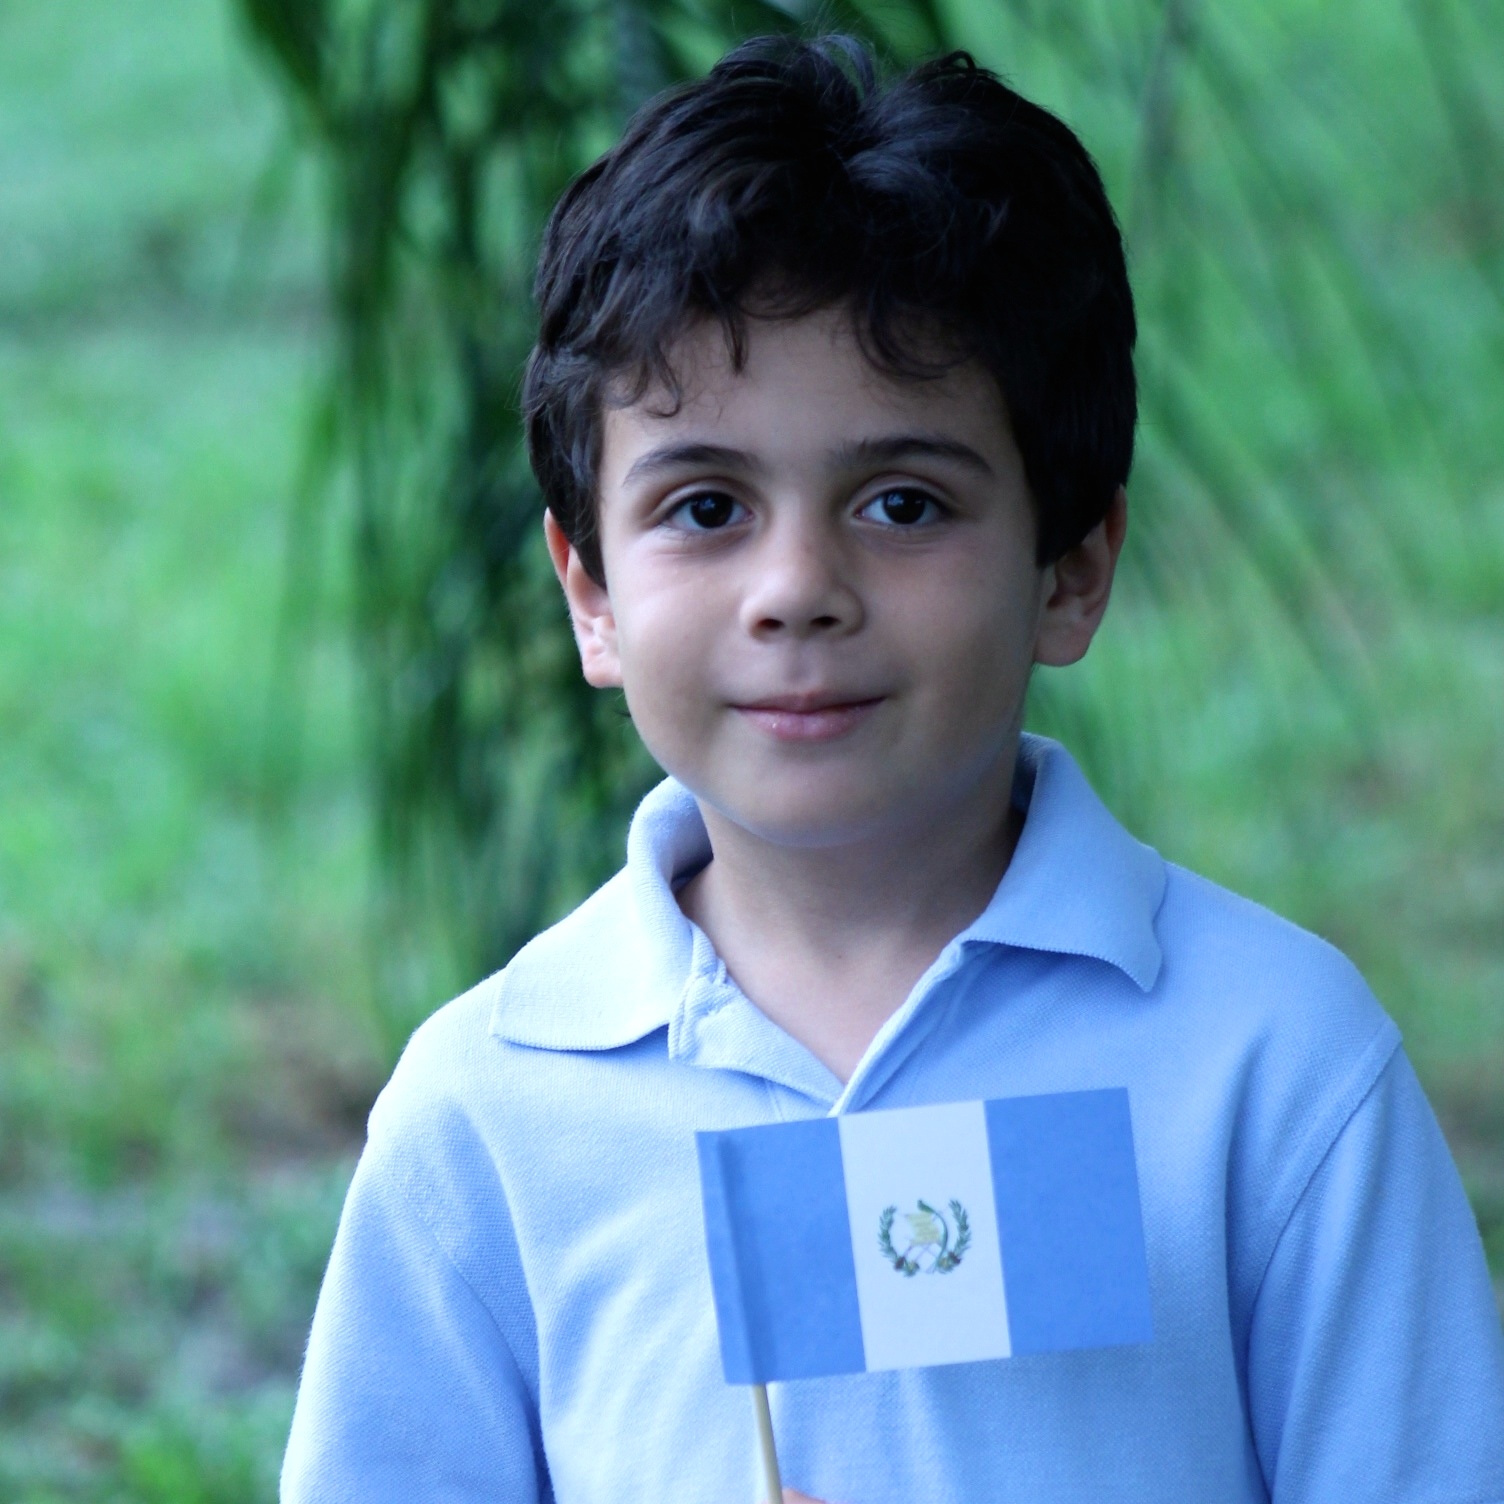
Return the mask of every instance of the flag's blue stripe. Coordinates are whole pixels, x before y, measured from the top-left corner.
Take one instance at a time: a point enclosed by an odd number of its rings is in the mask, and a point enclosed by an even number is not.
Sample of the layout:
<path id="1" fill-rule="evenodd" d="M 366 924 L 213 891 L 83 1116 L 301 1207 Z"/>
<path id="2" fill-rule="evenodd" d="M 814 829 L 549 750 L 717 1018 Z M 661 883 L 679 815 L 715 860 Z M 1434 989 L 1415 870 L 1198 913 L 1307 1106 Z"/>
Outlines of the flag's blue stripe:
<path id="1" fill-rule="evenodd" d="M 698 1134 L 708 1244 L 725 1373 L 729 1383 L 752 1383 L 862 1371 L 865 1363 L 837 1122 L 830 1118 L 776 1126 Z"/>
<path id="2" fill-rule="evenodd" d="M 753 1360 L 733 1225 L 732 1191 L 727 1184 L 727 1167 L 722 1134 L 704 1132 L 697 1134 L 704 1217 L 714 1300 L 724 1369 L 728 1382 L 752 1382 Z"/>
<path id="3" fill-rule="evenodd" d="M 1019 1353 L 1144 1342 L 1151 1338 L 1149 1288 L 1127 1091 L 1114 1089 L 988 1101 L 986 1111 L 1012 1348 Z"/>

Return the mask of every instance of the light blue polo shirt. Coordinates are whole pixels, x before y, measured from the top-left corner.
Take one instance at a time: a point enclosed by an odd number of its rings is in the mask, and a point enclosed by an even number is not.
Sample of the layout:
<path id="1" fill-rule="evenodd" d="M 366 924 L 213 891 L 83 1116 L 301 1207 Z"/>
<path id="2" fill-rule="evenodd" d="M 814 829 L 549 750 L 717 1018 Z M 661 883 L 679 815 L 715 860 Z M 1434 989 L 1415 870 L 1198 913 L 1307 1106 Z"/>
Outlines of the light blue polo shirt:
<path id="1" fill-rule="evenodd" d="M 722 1378 L 701 1217 L 694 1131 L 913 1104 L 1123 1086 L 1131 1094 L 1155 1330 L 1147 1345 L 773 1385 L 775 1425 L 787 1484 L 839 1504 L 969 1504 L 996 1500 L 1182 1504 L 1479 1504 L 1504 1502 L 1504 1342 L 1476 1228 L 1439 1129 L 1387 1017 L 1340 953 L 1265 911 L 1165 862 L 1115 823 L 1061 747 L 1026 738 L 1017 789 L 1028 816 L 1012 863 L 984 914 L 949 944 L 876 1038 L 846 1086 L 744 998 L 672 892 L 710 853 L 694 800 L 672 781 L 650 793 L 633 821 L 626 868 L 574 913 L 420 1028 L 373 1112 L 313 1325 L 283 1476 L 283 1500 L 374 1503 L 748 1504 L 759 1496 L 751 1399 Z"/>

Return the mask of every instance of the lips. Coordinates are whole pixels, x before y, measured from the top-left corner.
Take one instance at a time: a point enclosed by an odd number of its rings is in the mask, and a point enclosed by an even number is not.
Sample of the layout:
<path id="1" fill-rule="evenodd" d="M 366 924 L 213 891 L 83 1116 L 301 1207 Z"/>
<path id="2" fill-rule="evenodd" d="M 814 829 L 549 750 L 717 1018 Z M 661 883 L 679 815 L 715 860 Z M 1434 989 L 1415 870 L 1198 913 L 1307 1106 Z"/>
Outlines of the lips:
<path id="1" fill-rule="evenodd" d="M 883 697 L 858 698 L 813 692 L 779 696 L 734 706 L 737 712 L 759 730 L 775 740 L 789 742 L 817 742 L 833 740 L 850 733 L 876 709 Z"/>

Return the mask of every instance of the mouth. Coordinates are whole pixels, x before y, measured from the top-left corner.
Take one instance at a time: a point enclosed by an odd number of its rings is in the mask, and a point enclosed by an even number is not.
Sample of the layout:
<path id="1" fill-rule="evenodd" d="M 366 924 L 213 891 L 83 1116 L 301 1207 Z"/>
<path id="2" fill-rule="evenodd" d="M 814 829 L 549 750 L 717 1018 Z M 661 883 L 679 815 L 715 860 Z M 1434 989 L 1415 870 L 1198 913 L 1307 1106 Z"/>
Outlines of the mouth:
<path id="1" fill-rule="evenodd" d="M 754 702 L 735 704 L 733 708 L 760 731 L 779 742 L 818 742 L 834 740 L 851 732 L 868 717 L 883 700 L 883 696 L 861 698 L 815 693 L 776 696 Z"/>

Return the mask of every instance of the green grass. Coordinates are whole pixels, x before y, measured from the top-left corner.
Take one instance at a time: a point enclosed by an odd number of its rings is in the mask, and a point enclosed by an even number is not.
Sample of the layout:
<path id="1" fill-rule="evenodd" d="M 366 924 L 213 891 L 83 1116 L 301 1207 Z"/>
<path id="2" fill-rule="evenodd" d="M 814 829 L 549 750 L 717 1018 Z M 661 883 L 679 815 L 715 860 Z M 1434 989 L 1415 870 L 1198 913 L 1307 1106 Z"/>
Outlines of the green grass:
<path id="1" fill-rule="evenodd" d="M 357 944 L 364 852 L 349 742 L 347 677 L 331 647 L 302 648 L 310 704 L 298 801 L 275 823 L 264 818 L 284 782 L 268 748 L 285 524 L 310 351 L 298 329 L 91 329 L 0 347 L 0 474 L 8 501 L 0 523 L 0 802 L 0 999 L 12 1031 L 1 1125 L 19 1113 L 28 1131 L 6 1131 L 0 1159 L 12 1176 L 56 1167 L 106 1181 L 125 1171 L 200 1162 L 222 1147 L 231 1123 L 275 1134 L 284 1109 L 261 1105 L 269 1083 L 244 1071 L 316 993 L 346 1011 L 363 978 Z M 316 1015 L 295 1022 L 294 1037 L 320 1028 Z M 340 1030 L 361 1035 L 358 1012 Z"/>
<path id="2" fill-rule="evenodd" d="M 8 1196 L 0 1207 L 0 1263 L 5 1301 L 0 1323 L 0 1401 L 7 1427 L 0 1459 L 0 1491 L 6 1499 L 126 1499 L 159 1504 L 234 1504 L 271 1497 L 306 1323 L 349 1169 L 342 1160 L 315 1173 L 307 1165 L 249 1178 L 217 1192 L 169 1181 L 85 1194 L 56 1186 Z"/>
<path id="3" fill-rule="evenodd" d="M 367 1104 L 390 1062 L 391 1032 L 372 1005 L 365 911 L 370 857 L 341 606 L 338 531 L 289 533 L 322 349 L 320 256 L 307 180 L 290 171 L 279 217 L 263 222 L 251 210 L 282 153 L 278 101 L 216 5 L 189 0 L 17 0 L 0 10 L 0 857 L 0 1499 L 225 1504 L 271 1498 L 302 1340 Z M 1401 1024 L 1458 1152 L 1496 1266 L 1504 1277 L 1504 888 L 1504 469 L 1495 439 L 1463 501 L 1438 507 L 1436 456 L 1385 468 L 1380 493 L 1360 493 L 1358 469 L 1334 478 L 1329 547 L 1343 563 L 1342 673 L 1321 667 L 1237 552 L 1167 592 L 1141 566 L 1083 671 L 1041 681 L 1035 722 L 1067 736 L 1117 810 L 1164 851 L 1325 933 L 1355 956 Z M 1504 430 L 1504 387 L 1471 332 L 1463 417 L 1470 433 Z M 1442 252 L 1405 296 L 1431 296 L 1437 329 L 1468 322 Z M 301 573 L 326 581 L 323 609 L 285 617 L 289 549 Z M 1157 469 L 1140 474 L 1138 550 L 1152 539 Z M 1230 387 L 1254 379 L 1215 341 L 1205 357 Z M 1268 424 L 1310 440 L 1276 403 Z"/>

